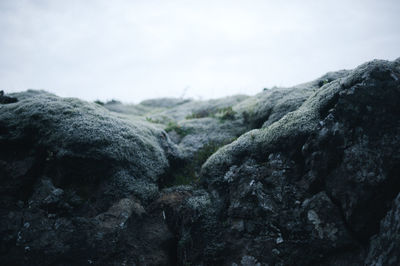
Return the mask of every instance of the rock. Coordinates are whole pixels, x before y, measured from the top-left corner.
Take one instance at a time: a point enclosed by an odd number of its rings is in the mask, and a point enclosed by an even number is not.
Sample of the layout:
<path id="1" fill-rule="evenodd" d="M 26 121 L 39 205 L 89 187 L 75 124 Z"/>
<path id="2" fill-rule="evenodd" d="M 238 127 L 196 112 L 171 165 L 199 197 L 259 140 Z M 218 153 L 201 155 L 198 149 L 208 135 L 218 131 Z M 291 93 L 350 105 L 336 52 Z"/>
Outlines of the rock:
<path id="1" fill-rule="evenodd" d="M 0 104 L 5 104 L 14 103 L 18 101 L 17 98 L 12 97 L 8 96 L 6 96 L 4 95 L 4 91 L 0 91 Z"/>
<path id="2" fill-rule="evenodd" d="M 137 253 L 131 252 L 118 259 L 113 256 L 123 251 L 119 244 L 129 246 L 123 240 L 127 231 L 133 230 L 128 225 L 133 218 L 135 226 L 142 226 L 146 206 L 158 197 L 159 184 L 167 173 L 171 162 L 179 157 L 178 150 L 163 131 L 145 122 L 128 120 L 111 113 L 103 107 L 70 98 L 61 98 L 45 92 L 29 91 L 25 93 L 12 94 L 20 100 L 14 104 L 0 105 L 0 178 L 2 185 L 0 189 L 2 208 L 0 214 L 2 223 L 1 232 L 2 237 L 1 254 L 13 254 L 8 260 L 3 257 L 6 264 L 39 264 L 44 265 L 59 264 L 86 264 L 90 259 L 93 263 L 120 264 L 125 260 L 138 263 Z M 6 224 L 8 220 L 16 222 L 14 227 Z M 165 261 L 169 260 L 169 253 L 163 254 Z M 163 234 L 171 237 L 167 229 Z"/>
<path id="3" fill-rule="evenodd" d="M 288 265 L 330 264 L 341 250 L 348 250 L 353 258 L 359 258 L 371 236 L 377 233 L 379 223 L 388 210 L 388 205 L 400 189 L 398 178 L 400 161 L 398 152 L 399 148 L 400 110 L 400 82 L 391 76 L 400 76 L 397 62 L 373 61 L 361 66 L 341 78 L 319 88 L 295 111 L 288 114 L 268 127 L 247 132 L 232 143 L 220 149 L 208 159 L 203 166 L 201 179 L 204 188 L 215 196 L 216 201 L 224 204 L 214 204 L 216 219 L 221 223 L 230 223 L 235 219 L 243 219 L 248 237 L 243 234 L 233 240 L 230 227 L 211 229 L 212 239 L 217 239 L 222 234 L 232 236 L 221 241 L 225 245 L 221 254 L 228 251 L 239 256 L 228 256 L 223 263 L 240 263 L 240 257 L 249 254 L 240 254 L 241 247 L 246 246 L 259 263 L 273 264 L 280 263 Z M 328 205 L 337 216 L 330 221 L 322 222 L 318 212 L 324 212 Z M 316 209 L 307 209 L 306 199 L 314 198 L 322 192 L 325 197 L 316 199 Z M 266 225 L 274 225 L 276 229 L 265 232 Z M 295 205 L 296 201 L 304 202 L 301 206 Z M 280 251 L 273 253 L 267 252 L 274 249 Z"/>
<path id="4" fill-rule="evenodd" d="M 400 261 L 400 195 L 399 193 L 393 202 L 392 207 L 387 213 L 383 220 L 381 220 L 379 233 L 374 236 L 370 242 L 368 255 L 365 261 L 365 265 L 399 265 Z"/>
<path id="5" fill-rule="evenodd" d="M 43 91 L 30 91 L 8 95 L 18 101 L 0 105 L 0 257 L 4 265 L 313 265 L 399 265 L 400 169 L 400 58 L 392 62 L 376 60 L 364 64 L 355 69 L 331 72 L 314 81 L 289 88 L 272 88 L 250 97 L 241 95 L 206 101 L 179 99 L 154 99 L 130 106 L 116 101 L 104 103 L 89 103 L 75 99 L 58 97 Z"/>

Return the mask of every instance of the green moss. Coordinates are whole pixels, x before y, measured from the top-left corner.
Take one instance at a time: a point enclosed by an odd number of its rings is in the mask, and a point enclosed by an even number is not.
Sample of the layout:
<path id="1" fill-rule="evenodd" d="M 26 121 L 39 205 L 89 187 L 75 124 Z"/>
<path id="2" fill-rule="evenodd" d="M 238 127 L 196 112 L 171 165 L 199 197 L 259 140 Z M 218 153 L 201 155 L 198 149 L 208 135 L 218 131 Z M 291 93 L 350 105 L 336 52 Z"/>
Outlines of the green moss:
<path id="1" fill-rule="evenodd" d="M 213 117 L 215 112 L 214 112 L 211 110 L 201 110 L 197 112 L 194 112 L 191 114 L 187 116 L 186 115 L 186 119 L 195 119 L 207 117 Z"/>
<path id="2" fill-rule="evenodd" d="M 254 107 L 250 108 L 248 108 L 248 110 L 242 112 L 243 120 L 244 123 L 247 124 L 252 123 L 252 122 L 254 119 Z"/>
<path id="3" fill-rule="evenodd" d="M 190 133 L 190 129 L 186 128 L 184 128 L 175 122 L 173 121 L 169 121 L 165 129 L 166 132 L 169 132 L 174 131 L 179 135 L 182 137 L 183 137 L 189 134 Z"/>
<path id="4" fill-rule="evenodd" d="M 207 117 L 211 117 L 218 118 L 222 121 L 227 120 L 231 120 L 235 118 L 236 113 L 232 108 L 232 106 L 228 106 L 230 107 L 221 108 L 214 110 L 203 110 L 196 112 L 195 112 L 190 115 L 186 116 L 186 119 L 195 119 Z"/>
<path id="5" fill-rule="evenodd" d="M 150 118 L 152 117 L 146 117 L 146 121 L 147 121 L 151 123 L 161 124 L 163 122 L 161 120 Z"/>
<path id="6" fill-rule="evenodd" d="M 230 105 L 229 107 L 223 108 L 218 110 L 218 114 L 221 116 L 219 118 L 222 120 L 233 120 L 235 117 L 236 113 L 232 108 Z"/>
<path id="7" fill-rule="evenodd" d="M 220 143 L 212 142 L 205 145 L 195 153 L 193 158 L 181 168 L 176 171 L 173 175 L 171 179 L 171 183 L 166 186 L 188 185 L 199 181 L 199 174 L 201 167 L 211 155 L 215 153 L 219 148 L 237 139 L 238 138 L 234 138 L 226 142 Z"/>
<path id="8" fill-rule="evenodd" d="M 324 86 L 324 85 L 329 83 L 330 81 L 328 79 L 324 79 L 324 80 L 319 81 L 318 86 L 320 87 Z"/>

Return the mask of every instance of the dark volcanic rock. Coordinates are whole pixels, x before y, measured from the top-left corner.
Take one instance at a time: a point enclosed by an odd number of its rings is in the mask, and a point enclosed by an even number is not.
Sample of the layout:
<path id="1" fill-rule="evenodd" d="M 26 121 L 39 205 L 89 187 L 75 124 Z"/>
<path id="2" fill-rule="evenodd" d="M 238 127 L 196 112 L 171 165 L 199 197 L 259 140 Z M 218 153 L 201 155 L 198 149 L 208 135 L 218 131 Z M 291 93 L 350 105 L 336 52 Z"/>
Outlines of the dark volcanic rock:
<path id="1" fill-rule="evenodd" d="M 1 252 L 2 260 L 10 264 L 64 265 L 93 263 L 120 264 L 125 261 L 138 262 L 138 254 L 133 250 L 117 256 L 125 250 L 119 246 L 131 242 L 122 240 L 131 226 L 138 226 L 146 220 L 143 208 L 158 197 L 158 184 L 169 169 L 170 163 L 179 154 L 165 133 L 149 124 L 138 121 L 134 123 L 115 116 L 102 107 L 75 99 L 63 99 L 44 92 L 14 94 L 20 101 L 0 106 L 0 129 L 1 233 L 2 239 Z M 154 242 L 147 246 L 160 245 L 164 237 L 167 241 L 171 236 L 167 233 L 158 235 L 161 242 Z M 163 254 L 163 262 L 169 261 L 169 255 Z"/>
<path id="2" fill-rule="evenodd" d="M 4 95 L 4 91 L 0 91 L 0 104 L 5 104 L 14 103 L 18 101 L 17 99 L 13 97 L 7 96 Z"/>
<path id="3" fill-rule="evenodd" d="M 400 247 L 400 193 L 393 202 L 392 207 L 383 220 L 381 221 L 379 234 L 373 237 L 370 243 L 368 256 L 365 262 L 368 265 L 398 265 L 399 261 Z"/>
<path id="4" fill-rule="evenodd" d="M 238 96 L 209 101 L 174 99 L 149 100 L 137 105 L 125 105 L 120 103 L 92 104 L 75 99 L 63 99 L 42 91 L 32 91 L 4 96 L 14 100 L 0 103 L 0 233 L 1 237 L 0 258 L 5 265 L 304 265 L 400 265 L 400 166 L 400 59 L 393 62 L 375 60 L 350 71 L 332 72 L 314 81 L 289 88 L 277 88 L 266 90 L 254 97 Z M 189 182 L 191 186 L 170 186 Z"/>
<path id="5" fill-rule="evenodd" d="M 217 241 L 225 246 L 221 251 L 215 250 L 219 255 L 228 251 L 236 256 L 222 256 L 224 264 L 239 263 L 244 256 L 250 256 L 260 263 L 292 265 L 333 264 L 339 253 L 350 252 L 344 261 L 349 263 L 367 248 L 370 237 L 379 232 L 379 223 L 386 213 L 392 200 L 400 190 L 399 173 L 400 151 L 400 99 L 399 64 L 394 62 L 374 61 L 363 65 L 351 72 L 347 76 L 322 87 L 306 100 L 298 110 L 287 115 L 269 127 L 247 133 L 231 144 L 222 148 L 209 159 L 203 167 L 202 184 L 215 197 L 213 205 L 220 227 L 208 229 L 214 237 L 208 242 Z M 193 259 L 197 264 L 199 257 L 194 253 Z M 233 230 L 240 228 L 236 238 Z M 222 235 L 224 240 L 214 240 Z"/>

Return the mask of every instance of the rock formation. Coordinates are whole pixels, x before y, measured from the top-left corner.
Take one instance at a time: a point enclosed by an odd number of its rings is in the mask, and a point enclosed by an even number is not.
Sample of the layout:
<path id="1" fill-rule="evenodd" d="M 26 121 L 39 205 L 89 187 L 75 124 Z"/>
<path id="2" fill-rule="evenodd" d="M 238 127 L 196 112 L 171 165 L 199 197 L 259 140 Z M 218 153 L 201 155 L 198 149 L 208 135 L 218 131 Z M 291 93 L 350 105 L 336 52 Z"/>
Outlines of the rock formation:
<path id="1" fill-rule="evenodd" d="M 207 101 L 172 99 L 148 100 L 136 105 L 126 105 L 117 101 L 90 103 L 72 98 L 61 98 L 43 91 L 28 91 L 0 96 L 0 257 L 3 265 L 400 265 L 400 58 L 392 62 L 377 60 L 366 63 L 353 70 L 332 72 L 314 81 L 289 88 L 271 88 L 251 97 L 242 95 Z"/>

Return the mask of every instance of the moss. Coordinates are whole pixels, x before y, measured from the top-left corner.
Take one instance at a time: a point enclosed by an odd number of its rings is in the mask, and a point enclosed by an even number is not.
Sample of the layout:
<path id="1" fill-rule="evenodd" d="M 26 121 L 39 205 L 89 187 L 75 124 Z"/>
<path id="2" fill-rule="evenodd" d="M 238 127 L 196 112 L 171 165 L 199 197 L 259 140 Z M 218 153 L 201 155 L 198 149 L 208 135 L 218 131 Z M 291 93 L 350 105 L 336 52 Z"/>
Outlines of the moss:
<path id="1" fill-rule="evenodd" d="M 228 107 L 219 109 L 217 114 L 221 115 L 219 116 L 220 120 L 233 120 L 235 117 L 236 113 L 232 108 L 231 106 Z"/>
<path id="2" fill-rule="evenodd" d="M 220 108 L 213 110 L 209 109 L 205 110 L 201 110 L 197 112 L 194 112 L 186 117 L 186 119 L 195 119 L 207 117 L 211 117 L 218 118 L 222 121 L 227 120 L 233 120 L 235 117 L 236 113 L 233 109 L 232 106 L 229 106 L 224 108 Z"/>
<path id="3" fill-rule="evenodd" d="M 185 118 L 189 120 L 190 119 L 195 119 L 207 117 L 213 117 L 215 113 L 214 111 L 210 110 L 201 110 L 197 112 L 191 112 L 193 113 L 189 115 L 185 117 Z"/>
<path id="4" fill-rule="evenodd" d="M 205 145 L 195 153 L 192 159 L 188 162 L 181 168 L 175 171 L 171 179 L 171 183 L 166 186 L 184 185 L 188 185 L 199 181 L 199 174 L 201 167 L 212 154 L 213 154 L 221 147 L 236 140 L 238 138 L 232 138 L 231 140 L 221 143 L 212 142 Z"/>
<path id="5" fill-rule="evenodd" d="M 329 83 L 330 81 L 327 79 L 323 79 L 325 80 L 321 80 L 318 82 L 318 86 L 320 87 L 324 86 L 324 85 Z"/>
<path id="6" fill-rule="evenodd" d="M 156 180 L 162 176 L 169 167 L 168 156 L 175 156 L 174 145 L 164 139 L 160 128 L 149 125 L 138 118 L 132 117 L 132 121 L 128 121 L 118 114 L 110 112 L 97 104 L 85 102 L 75 98 L 62 98 L 43 92 L 38 92 L 33 98 L 31 93 L 22 92 L 14 95 L 25 100 L 15 104 L 5 105 L 0 105 L 0 121 L 7 121 L 3 126 L 7 136 L 14 136 L 17 141 L 29 144 L 33 141 L 40 143 L 40 147 L 51 147 L 51 151 L 43 155 L 43 160 L 48 159 L 49 165 L 48 173 L 57 174 L 57 182 L 76 184 L 80 182 L 92 185 L 105 176 L 110 176 L 121 167 L 126 167 L 130 172 L 132 176 L 137 176 L 145 180 Z M 83 180 L 83 176 L 89 179 Z M 90 180 L 92 176 L 96 180 Z"/>
<path id="7" fill-rule="evenodd" d="M 264 156 L 272 149 L 278 145 L 284 145 L 288 146 L 303 140 L 301 139 L 312 132 L 321 119 L 320 112 L 337 94 L 341 89 L 343 80 L 339 79 L 324 87 L 325 89 L 319 90 L 305 100 L 301 106 L 294 111 L 288 113 L 278 120 L 267 127 L 251 131 L 241 135 L 237 141 L 222 148 L 212 155 L 202 167 L 202 176 L 210 183 L 220 179 L 228 170 L 229 165 L 244 158 L 243 154 L 248 154 L 259 157 Z"/>
<path id="8" fill-rule="evenodd" d="M 146 121 L 150 122 L 151 123 L 161 124 L 162 122 L 162 121 L 158 119 L 154 119 L 150 117 L 146 117 Z"/>
<path id="9" fill-rule="evenodd" d="M 198 177 L 199 172 L 202 165 L 206 160 L 222 146 L 215 143 L 209 143 L 199 150 L 189 162 L 183 167 L 176 172 L 172 178 L 172 185 L 186 185 L 197 182 L 199 180 Z"/>
<path id="10" fill-rule="evenodd" d="M 243 122 L 246 124 L 253 123 L 253 122 L 255 115 L 254 110 L 254 106 L 250 106 L 249 108 L 248 106 L 246 110 L 242 112 Z"/>
<path id="11" fill-rule="evenodd" d="M 173 121 L 169 121 L 165 129 L 166 132 L 169 132 L 174 131 L 179 135 L 182 137 L 186 136 L 187 135 L 191 132 L 190 129 L 186 128 L 184 128 L 175 122 Z"/>

